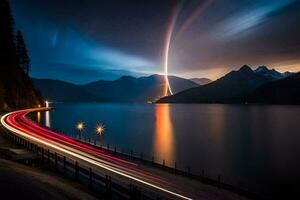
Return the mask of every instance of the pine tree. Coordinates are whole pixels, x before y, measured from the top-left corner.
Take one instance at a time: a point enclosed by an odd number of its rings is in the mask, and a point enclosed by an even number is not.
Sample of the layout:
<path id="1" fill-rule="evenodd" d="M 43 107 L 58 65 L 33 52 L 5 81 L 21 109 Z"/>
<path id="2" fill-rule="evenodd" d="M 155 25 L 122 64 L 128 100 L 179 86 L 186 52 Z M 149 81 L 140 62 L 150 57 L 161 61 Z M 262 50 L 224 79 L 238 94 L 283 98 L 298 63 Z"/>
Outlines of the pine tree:
<path id="1" fill-rule="evenodd" d="M 30 77 L 28 76 L 29 68 L 30 61 L 21 32 L 17 33 L 17 38 L 15 37 L 14 24 L 13 18 L 11 12 L 8 0 L 0 0 L 0 110 L 18 109 L 23 108 L 35 106 L 38 104 L 41 104 L 42 100 L 41 96 L 34 88 L 31 81 Z"/>
<path id="2" fill-rule="evenodd" d="M 22 31 L 18 31 L 17 33 L 16 44 L 16 49 L 19 60 L 19 65 L 28 76 L 30 69 L 30 59 L 28 55 L 28 51 L 27 51 L 23 36 L 21 32 Z"/>
<path id="3" fill-rule="evenodd" d="M 6 103 L 12 107 L 15 107 L 15 98 L 17 91 L 17 86 L 16 82 L 12 82 L 12 80 L 17 80 L 18 71 L 19 66 L 18 59 L 14 42 L 14 22 L 12 17 L 11 12 L 10 6 L 7 0 L 1 0 L 0 3 L 0 60 L 1 64 L 0 69 L 0 77 L 2 84 L 5 89 L 4 96 Z"/>
<path id="4" fill-rule="evenodd" d="M 1 0 L 0 3 L 0 52 L 1 64 L 2 64 L 1 68 L 1 72 L 14 71 L 17 67 L 18 69 L 18 62 L 15 45 L 14 42 L 14 21 L 12 17 L 10 8 L 9 4 L 7 0 Z M 0 74 L 4 74 L 6 73 L 2 73 Z"/>

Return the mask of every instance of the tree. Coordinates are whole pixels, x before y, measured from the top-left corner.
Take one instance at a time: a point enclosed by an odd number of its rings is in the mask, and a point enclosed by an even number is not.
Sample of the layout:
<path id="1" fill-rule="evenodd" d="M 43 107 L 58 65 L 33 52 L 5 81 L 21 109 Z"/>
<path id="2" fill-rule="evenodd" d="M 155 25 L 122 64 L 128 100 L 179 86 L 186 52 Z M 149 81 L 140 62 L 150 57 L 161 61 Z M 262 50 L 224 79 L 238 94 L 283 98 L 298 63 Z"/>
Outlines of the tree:
<path id="1" fill-rule="evenodd" d="M 19 60 L 19 65 L 28 76 L 30 69 L 30 59 L 28 55 L 28 51 L 27 51 L 23 36 L 21 32 L 22 31 L 18 31 L 17 33 L 16 42 L 16 50 Z"/>
<path id="2" fill-rule="evenodd" d="M 16 92 L 17 86 L 12 80 L 17 80 L 17 73 L 19 66 L 14 40 L 14 21 L 12 17 L 10 6 L 7 0 L 1 0 L 0 3 L 0 65 L 0 80 L 2 84 L 5 89 L 5 101 L 8 105 L 13 106 L 14 104 L 14 93 Z"/>
<path id="3" fill-rule="evenodd" d="M 26 49 L 23 37 L 20 31 L 15 36 L 14 22 L 8 0 L 0 0 L 0 110 L 6 109 L 4 110 L 18 109 L 35 106 L 38 104 L 41 104 L 42 100 L 41 96 L 34 88 L 31 81 L 30 77 L 28 76 L 30 60 Z"/>
<path id="4" fill-rule="evenodd" d="M 7 0 L 1 0 L 0 3 L 0 58 L 2 66 L 1 67 L 1 75 L 7 76 L 7 72 L 13 72 L 17 67 L 18 69 L 18 62 L 15 45 L 14 42 L 14 21 L 12 17 L 10 8 L 9 4 Z"/>

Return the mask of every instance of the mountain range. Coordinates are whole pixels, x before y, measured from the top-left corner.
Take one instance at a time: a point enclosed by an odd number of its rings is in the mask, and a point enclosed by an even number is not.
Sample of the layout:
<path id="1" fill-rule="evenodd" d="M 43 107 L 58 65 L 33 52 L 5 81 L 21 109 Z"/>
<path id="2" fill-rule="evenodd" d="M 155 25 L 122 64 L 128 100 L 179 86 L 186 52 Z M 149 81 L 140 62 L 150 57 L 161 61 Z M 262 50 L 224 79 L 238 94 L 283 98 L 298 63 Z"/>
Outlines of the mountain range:
<path id="1" fill-rule="evenodd" d="M 265 66 L 261 66 L 253 70 L 248 66 L 244 65 L 238 70 L 232 71 L 215 81 L 203 78 L 189 79 L 185 79 L 174 76 L 169 76 L 169 81 L 174 95 L 163 97 L 166 86 L 164 76 L 160 75 L 154 75 L 136 78 L 131 76 L 123 76 L 116 80 L 111 81 L 105 80 L 101 80 L 82 85 L 78 85 L 57 80 L 45 79 L 33 79 L 34 86 L 41 92 L 44 98 L 50 101 L 67 102 L 120 102 L 143 103 L 147 102 L 168 103 L 262 103 L 293 104 L 300 102 L 298 93 L 300 85 L 299 74 L 289 72 L 281 73 L 273 69 L 269 69 Z"/>
<path id="2" fill-rule="evenodd" d="M 137 78 L 130 76 L 123 76 L 118 79 L 113 81 L 101 80 L 82 85 L 78 85 L 57 80 L 45 79 L 33 79 L 34 86 L 41 92 L 44 98 L 50 101 L 69 102 L 104 102 L 102 101 L 111 102 L 144 102 L 155 101 L 164 95 L 165 79 L 163 75 L 152 75 L 150 76 Z M 177 93 L 184 90 L 198 86 L 198 84 L 190 80 L 185 79 L 173 76 L 169 76 L 169 81 L 172 86 L 173 93 Z"/>
<path id="3" fill-rule="evenodd" d="M 265 66 L 261 66 L 256 69 L 253 71 L 264 76 L 269 77 L 272 79 L 277 80 L 285 78 L 293 74 L 294 73 L 288 72 L 281 73 L 275 70 L 276 69 L 271 69 L 271 70 L 269 69 Z"/>
<path id="4" fill-rule="evenodd" d="M 284 83 L 291 78 L 299 75 L 288 72 L 281 73 L 271 68 L 271 70 L 264 66 L 259 67 L 253 71 L 249 66 L 245 65 L 238 70 L 230 72 L 224 76 L 217 80 L 211 83 L 193 88 L 183 91 L 171 96 L 164 97 L 157 101 L 159 103 L 242 103 L 251 102 L 256 103 L 263 102 L 263 94 L 268 95 L 268 99 L 272 98 L 272 95 L 278 95 L 281 96 L 276 98 L 280 98 L 284 99 L 285 97 L 280 95 L 284 93 L 284 91 L 279 91 L 272 88 L 277 87 L 281 87 L 282 90 L 286 89 L 287 85 L 294 87 L 291 83 L 291 81 L 283 87 L 279 86 Z M 273 93 L 268 93 L 267 91 L 272 89 Z M 295 93 L 289 92 L 290 96 Z M 265 101 L 265 103 L 271 102 L 270 99 L 269 101 Z M 294 81 L 295 85 L 298 82 Z M 278 100 L 277 103 L 281 103 Z"/>
<path id="5" fill-rule="evenodd" d="M 289 76 L 286 78 L 271 82 L 263 85 L 259 87 L 252 93 L 247 97 L 247 101 L 250 103 L 255 103 L 276 104 L 300 104 L 300 71 L 299 73 L 293 74 Z"/>

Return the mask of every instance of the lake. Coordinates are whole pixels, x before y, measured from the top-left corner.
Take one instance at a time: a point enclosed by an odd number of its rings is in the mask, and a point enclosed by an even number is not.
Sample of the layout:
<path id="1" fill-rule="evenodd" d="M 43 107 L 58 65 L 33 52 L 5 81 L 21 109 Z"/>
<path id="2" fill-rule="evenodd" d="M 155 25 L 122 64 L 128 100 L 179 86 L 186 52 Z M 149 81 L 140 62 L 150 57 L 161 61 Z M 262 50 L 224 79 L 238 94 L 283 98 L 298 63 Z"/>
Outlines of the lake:
<path id="1" fill-rule="evenodd" d="M 220 174 L 222 181 L 263 194 L 275 194 L 279 191 L 292 191 L 299 185 L 300 175 L 300 163 L 299 159 L 300 151 L 300 106 L 270 106 L 248 105 L 229 105 L 207 104 L 198 105 L 192 104 L 163 104 L 155 105 L 151 104 L 83 103 L 78 104 L 57 103 L 50 105 L 55 108 L 46 119 L 50 127 L 71 136 L 81 135 L 87 138 L 97 139 L 101 143 L 129 153 L 132 149 L 135 154 L 143 153 L 144 157 L 150 159 L 154 156 L 156 162 L 162 163 L 164 159 L 167 165 L 174 166 L 175 160 L 178 168 L 186 169 L 189 167 L 192 173 L 199 174 L 204 170 L 206 176 L 216 179 Z M 100 136 L 95 133 L 96 124 L 104 124 L 105 128 L 104 134 Z M 84 122 L 85 128 L 81 133 L 74 128 L 79 121 Z"/>

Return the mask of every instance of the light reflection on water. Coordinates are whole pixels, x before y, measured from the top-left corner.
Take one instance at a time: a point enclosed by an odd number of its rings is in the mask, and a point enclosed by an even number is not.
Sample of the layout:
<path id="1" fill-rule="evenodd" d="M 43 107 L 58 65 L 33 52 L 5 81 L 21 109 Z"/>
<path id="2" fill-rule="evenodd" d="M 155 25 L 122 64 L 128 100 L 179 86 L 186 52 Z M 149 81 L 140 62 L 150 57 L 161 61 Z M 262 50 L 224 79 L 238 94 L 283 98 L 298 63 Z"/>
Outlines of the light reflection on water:
<path id="1" fill-rule="evenodd" d="M 210 113 L 215 113 L 211 115 L 209 115 L 208 126 L 210 134 L 209 133 L 209 138 L 213 141 L 214 145 L 222 145 L 223 143 L 223 139 L 224 135 L 222 133 L 222 129 L 223 131 L 225 127 L 224 114 L 224 107 L 222 106 L 216 106 L 212 107 L 208 107 L 210 108 L 208 109 Z"/>
<path id="2" fill-rule="evenodd" d="M 109 104 L 83 103 L 81 104 L 57 104 L 53 105 L 55 109 L 48 114 L 47 120 L 42 120 L 52 128 L 73 136 L 79 133 L 73 127 L 79 121 L 83 120 L 86 126 L 83 136 L 89 138 L 95 138 L 103 144 L 109 144 L 127 152 L 131 150 L 138 154 L 142 152 L 145 157 L 150 160 L 152 155 L 159 164 L 165 159 L 167 165 L 174 166 L 174 161 L 181 168 L 191 167 L 191 172 L 200 174 L 203 168 L 207 176 L 214 178 L 221 174 L 223 181 L 262 192 L 272 190 L 276 192 L 279 187 L 282 191 L 290 183 L 300 183 L 300 163 L 299 159 L 300 151 L 300 136 L 299 132 L 300 106 L 274 106 L 208 105 L 172 105 L 162 104 L 158 105 L 140 104 Z M 105 134 L 101 136 L 96 136 L 94 125 L 102 123 L 106 126 Z"/>
<path id="3" fill-rule="evenodd" d="M 45 126 L 50 128 L 51 126 L 50 113 L 50 111 L 46 111 L 45 114 Z"/>
<path id="4" fill-rule="evenodd" d="M 40 123 L 41 121 L 41 113 L 39 112 L 37 112 L 37 123 Z"/>
<path id="5" fill-rule="evenodd" d="M 170 118 L 170 113 L 169 106 L 170 105 L 166 104 L 155 105 L 155 128 L 153 142 L 153 147 L 154 155 L 159 155 L 159 158 L 164 159 L 170 162 L 174 162 L 174 148 L 173 127 L 172 122 Z M 161 160 L 159 161 L 157 162 L 161 162 Z"/>

